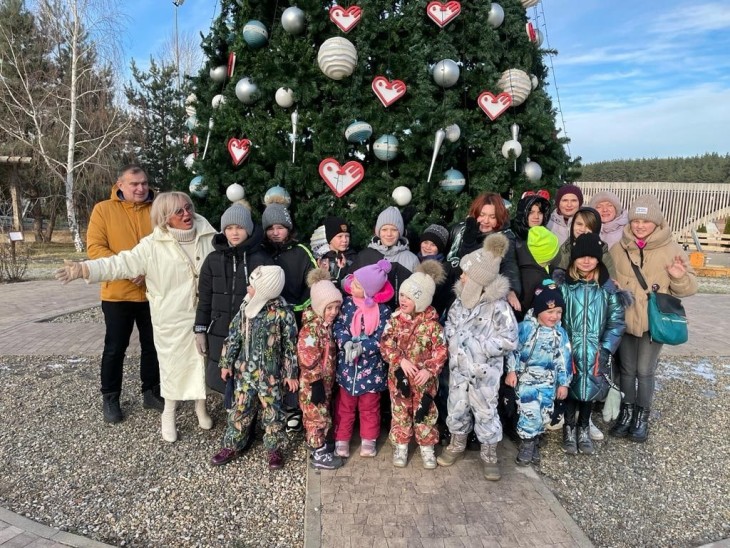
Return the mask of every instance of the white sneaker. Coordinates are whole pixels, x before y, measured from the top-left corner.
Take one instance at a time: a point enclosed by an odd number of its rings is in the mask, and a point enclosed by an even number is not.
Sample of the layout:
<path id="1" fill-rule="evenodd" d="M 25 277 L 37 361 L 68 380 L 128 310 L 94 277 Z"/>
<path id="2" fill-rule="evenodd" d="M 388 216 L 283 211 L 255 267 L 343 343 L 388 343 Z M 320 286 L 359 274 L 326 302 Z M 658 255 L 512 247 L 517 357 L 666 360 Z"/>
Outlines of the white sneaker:
<path id="1" fill-rule="evenodd" d="M 408 444 L 394 444 L 393 461 L 394 468 L 395 467 L 403 468 L 407 466 L 408 450 Z"/>
<path id="2" fill-rule="evenodd" d="M 339 457 L 348 458 L 350 455 L 349 441 L 336 441 L 335 444 L 335 452 L 334 450 L 335 455 Z"/>
<path id="3" fill-rule="evenodd" d="M 420 446 L 420 452 L 423 465 L 424 469 L 432 470 L 437 468 L 437 462 L 434 450 L 434 446 Z"/>
<path id="4" fill-rule="evenodd" d="M 600 441 L 604 440 L 604 435 L 599 428 L 595 426 L 591 417 L 589 425 L 590 435 L 591 440 Z"/>

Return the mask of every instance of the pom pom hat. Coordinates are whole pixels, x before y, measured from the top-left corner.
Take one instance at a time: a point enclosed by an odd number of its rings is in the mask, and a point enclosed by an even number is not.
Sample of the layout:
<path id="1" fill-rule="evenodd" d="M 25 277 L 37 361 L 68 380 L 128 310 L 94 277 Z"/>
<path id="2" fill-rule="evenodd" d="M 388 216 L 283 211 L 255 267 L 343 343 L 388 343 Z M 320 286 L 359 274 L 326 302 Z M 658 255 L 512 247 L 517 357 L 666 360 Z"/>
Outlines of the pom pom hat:
<path id="1" fill-rule="evenodd" d="M 343 298 L 341 293 L 332 282 L 328 270 L 319 268 L 310 271 L 307 277 L 307 282 L 310 288 L 311 307 L 319 317 L 324 317 L 325 308 L 334 302 L 343 303 Z"/>
<path id="2" fill-rule="evenodd" d="M 482 248 L 466 255 L 460 260 L 460 267 L 467 277 L 461 293 L 461 300 L 465 307 L 471 309 L 478 303 L 482 290 L 496 280 L 499 275 L 500 264 L 508 249 L 509 241 L 503 233 L 495 233 L 485 238 Z"/>
<path id="3" fill-rule="evenodd" d="M 290 230 L 293 228 L 293 223 L 289 211 L 284 205 L 277 203 L 272 203 L 266 207 L 263 213 L 262 218 L 263 229 L 266 230 L 270 227 L 276 224 L 281 225 Z"/>
<path id="4" fill-rule="evenodd" d="M 243 228 L 249 237 L 253 233 L 254 225 L 251 216 L 250 210 L 239 204 L 234 204 L 225 211 L 221 218 L 221 232 L 224 232 L 227 227 L 231 225 L 237 225 Z"/>
<path id="5" fill-rule="evenodd" d="M 381 259 L 375 264 L 364 266 L 357 270 L 351 275 L 360 285 L 363 289 L 365 294 L 365 305 L 370 306 L 375 303 L 384 303 L 391 299 L 394 294 L 394 290 L 387 277 L 392 267 L 391 263 L 385 259 Z M 345 288 L 348 292 L 352 279 L 346 281 Z"/>
<path id="6" fill-rule="evenodd" d="M 415 272 L 402 283 L 399 290 L 400 294 L 404 295 L 414 302 L 416 314 L 422 312 L 431 304 L 437 284 L 442 283 L 445 279 L 445 273 L 443 267 L 438 261 L 432 260 L 427 260 L 415 267 Z"/>

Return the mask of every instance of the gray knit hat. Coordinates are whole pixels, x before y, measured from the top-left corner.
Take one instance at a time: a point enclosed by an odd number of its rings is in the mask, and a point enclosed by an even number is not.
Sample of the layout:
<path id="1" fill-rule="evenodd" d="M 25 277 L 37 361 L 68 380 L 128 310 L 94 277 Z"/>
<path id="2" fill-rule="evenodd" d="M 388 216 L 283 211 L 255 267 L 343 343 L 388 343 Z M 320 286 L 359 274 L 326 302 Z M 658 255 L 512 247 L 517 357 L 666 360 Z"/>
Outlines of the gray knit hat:
<path id="1" fill-rule="evenodd" d="M 595 209 L 598 204 L 604 202 L 609 202 L 613 205 L 616 210 L 616 215 L 617 217 L 622 213 L 624 208 L 621 203 L 620 199 L 615 193 L 608 191 L 600 191 L 592 197 L 588 205 Z"/>
<path id="2" fill-rule="evenodd" d="M 221 218 L 221 232 L 224 232 L 226 228 L 231 225 L 237 225 L 243 227 L 249 237 L 253 233 L 254 227 L 250 211 L 242 205 L 238 204 L 234 204 L 225 211 Z"/>
<path id="3" fill-rule="evenodd" d="M 254 269 L 249 276 L 249 284 L 256 290 L 252 298 L 246 297 L 242 304 L 245 316 L 250 319 L 255 317 L 267 302 L 280 296 L 284 286 L 285 280 L 285 274 L 281 267 L 273 265 L 263 265 Z"/>
<path id="4" fill-rule="evenodd" d="M 509 247 L 509 241 L 505 235 L 498 232 L 486 237 L 481 248 L 462 257 L 459 264 L 467 278 L 462 289 L 461 300 L 465 307 L 471 309 L 478 303 L 483 289 L 491 284 L 499 275 L 501 262 Z"/>
<path id="5" fill-rule="evenodd" d="M 404 223 L 403 218 L 399 210 L 394 206 L 390 206 L 380 213 L 377 219 L 375 229 L 375 235 L 378 236 L 382 227 L 386 225 L 392 225 L 396 227 L 400 236 L 404 236 Z"/>
<path id="6" fill-rule="evenodd" d="M 640 219 L 652 222 L 658 226 L 663 226 L 665 223 L 665 218 L 660 205 L 656 197 L 650 194 L 646 194 L 635 199 L 628 210 L 628 215 L 629 221 Z"/>
<path id="7" fill-rule="evenodd" d="M 283 226 L 290 230 L 293 230 L 293 223 L 289 212 L 287 208 L 281 204 L 277 203 L 268 204 L 263 213 L 262 218 L 263 229 L 266 230 L 273 225 L 278 224 Z"/>

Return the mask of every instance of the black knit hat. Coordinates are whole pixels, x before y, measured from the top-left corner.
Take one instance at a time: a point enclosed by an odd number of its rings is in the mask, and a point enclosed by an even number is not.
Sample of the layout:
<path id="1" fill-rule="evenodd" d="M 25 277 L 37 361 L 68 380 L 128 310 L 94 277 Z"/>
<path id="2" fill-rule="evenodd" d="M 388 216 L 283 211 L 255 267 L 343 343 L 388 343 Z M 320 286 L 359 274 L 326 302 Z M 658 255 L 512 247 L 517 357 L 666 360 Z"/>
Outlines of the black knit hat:
<path id="1" fill-rule="evenodd" d="M 325 233 L 327 243 L 331 242 L 334 237 L 341 233 L 350 233 L 350 228 L 347 222 L 342 218 L 334 216 L 328 216 L 324 223 Z"/>
<path id="2" fill-rule="evenodd" d="M 533 314 L 535 318 L 543 311 L 559 307 L 565 310 L 565 303 L 561 291 L 552 280 L 549 279 L 544 281 L 542 286 L 536 289 L 533 301 Z"/>
<path id="3" fill-rule="evenodd" d="M 583 257 L 592 257 L 598 259 L 599 262 L 602 261 L 603 255 L 603 242 L 600 238 L 600 235 L 595 233 L 586 233 L 579 236 L 575 241 L 575 243 L 571 251 L 571 264 L 577 259 Z"/>
<path id="4" fill-rule="evenodd" d="M 437 224 L 430 224 L 425 230 L 420 237 L 420 241 L 431 241 L 437 248 L 439 253 L 444 254 L 446 250 L 449 234 L 448 230 L 442 226 Z"/>

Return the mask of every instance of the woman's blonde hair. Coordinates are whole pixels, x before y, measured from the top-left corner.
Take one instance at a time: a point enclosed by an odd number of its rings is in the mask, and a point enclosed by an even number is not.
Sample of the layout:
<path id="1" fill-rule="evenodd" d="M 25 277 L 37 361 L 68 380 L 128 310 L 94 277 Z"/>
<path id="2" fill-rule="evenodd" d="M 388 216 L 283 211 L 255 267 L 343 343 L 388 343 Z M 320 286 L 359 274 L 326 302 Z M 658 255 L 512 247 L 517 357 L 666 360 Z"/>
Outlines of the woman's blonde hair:
<path id="1" fill-rule="evenodd" d="M 159 227 L 162 229 L 167 229 L 169 221 L 177 210 L 183 205 L 188 204 L 191 206 L 191 214 L 195 214 L 194 204 L 189 196 L 183 192 L 175 191 L 161 193 L 157 195 L 152 204 L 150 212 L 153 227 Z"/>

